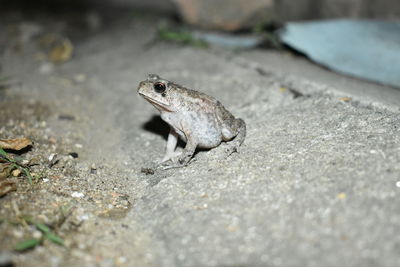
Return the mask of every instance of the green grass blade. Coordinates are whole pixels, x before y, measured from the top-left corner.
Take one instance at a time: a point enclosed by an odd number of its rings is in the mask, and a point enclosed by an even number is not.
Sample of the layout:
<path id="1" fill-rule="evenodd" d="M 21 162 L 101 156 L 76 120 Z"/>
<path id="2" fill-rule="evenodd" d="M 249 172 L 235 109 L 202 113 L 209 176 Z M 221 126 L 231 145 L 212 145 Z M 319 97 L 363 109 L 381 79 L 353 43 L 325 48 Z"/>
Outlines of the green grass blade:
<path id="1" fill-rule="evenodd" d="M 12 77 L 8 76 L 0 76 L 0 82 L 6 81 L 10 79 Z"/>
<path id="2" fill-rule="evenodd" d="M 12 158 L 10 158 L 6 152 L 0 147 L 0 156 L 2 157 L 7 161 L 12 163 L 16 163 L 15 162 Z"/>
<path id="3" fill-rule="evenodd" d="M 64 240 L 60 238 L 60 237 L 55 234 L 51 232 L 47 233 L 46 232 L 45 236 L 47 239 L 56 244 L 61 245 L 63 246 L 64 244 Z"/>
<path id="4" fill-rule="evenodd" d="M 7 154 L 0 146 L 0 155 L 6 158 L 7 159 L 8 159 Z"/>
<path id="5" fill-rule="evenodd" d="M 41 243 L 41 240 L 35 238 L 31 238 L 20 242 L 14 247 L 14 250 L 19 251 L 23 251 L 34 248 L 35 247 Z"/>
<path id="6" fill-rule="evenodd" d="M 22 162 L 24 159 L 25 158 L 14 156 L 15 163 L 16 162 Z"/>
<path id="7" fill-rule="evenodd" d="M 30 184 L 32 184 L 33 177 L 32 176 L 29 171 L 30 170 L 28 170 L 25 168 L 18 166 L 18 168 L 24 172 L 27 177 Z"/>
<path id="8" fill-rule="evenodd" d="M 51 232 L 50 228 L 43 224 L 42 223 L 32 222 L 36 227 L 37 229 L 46 234 Z"/>
<path id="9" fill-rule="evenodd" d="M 162 40 L 169 41 L 171 41 L 194 46 L 204 48 L 208 47 L 208 45 L 206 41 L 200 39 L 196 39 L 190 32 L 179 30 L 175 30 L 169 29 L 162 27 L 163 28 L 159 28 L 157 33 L 158 37 Z"/>

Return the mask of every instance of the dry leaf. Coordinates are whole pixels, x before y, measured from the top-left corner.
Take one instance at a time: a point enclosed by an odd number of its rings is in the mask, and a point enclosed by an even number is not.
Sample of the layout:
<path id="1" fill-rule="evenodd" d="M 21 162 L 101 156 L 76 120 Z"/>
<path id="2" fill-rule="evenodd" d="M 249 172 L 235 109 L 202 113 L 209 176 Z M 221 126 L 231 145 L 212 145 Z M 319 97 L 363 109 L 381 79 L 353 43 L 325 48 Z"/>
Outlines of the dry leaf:
<path id="1" fill-rule="evenodd" d="M 16 187 L 15 183 L 8 181 L 2 181 L 4 182 L 0 182 L 0 197 L 1 197 L 12 191 L 16 191 L 17 187 Z"/>
<path id="2" fill-rule="evenodd" d="M 73 46 L 69 39 L 63 39 L 62 42 L 55 44 L 52 48 L 49 53 L 49 58 L 52 62 L 57 63 L 62 63 L 67 61 L 71 58 L 73 51 Z"/>
<path id="3" fill-rule="evenodd" d="M 19 138 L 15 139 L 0 139 L 0 147 L 3 149 L 20 150 L 30 145 L 32 145 L 32 141 L 30 139 L 26 138 Z"/>
<path id="4" fill-rule="evenodd" d="M 7 178 L 10 174 L 10 173 L 13 168 L 13 166 L 9 163 L 3 163 L 1 164 L 0 165 L 0 180 Z"/>

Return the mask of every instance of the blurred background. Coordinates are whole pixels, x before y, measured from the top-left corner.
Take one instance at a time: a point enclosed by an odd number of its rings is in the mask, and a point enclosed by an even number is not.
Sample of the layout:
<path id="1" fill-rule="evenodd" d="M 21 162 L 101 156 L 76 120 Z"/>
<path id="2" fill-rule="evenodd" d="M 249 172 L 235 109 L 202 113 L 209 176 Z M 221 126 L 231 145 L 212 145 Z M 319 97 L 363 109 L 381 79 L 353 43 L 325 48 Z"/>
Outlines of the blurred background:
<path id="1" fill-rule="evenodd" d="M 115 5 L 135 6 L 147 9 L 161 10 L 168 13 L 174 14 L 178 14 L 183 18 L 185 22 L 201 27 L 223 30 L 239 30 L 249 28 L 267 20 L 279 23 L 297 20 L 308 20 L 342 18 L 353 18 L 396 19 L 400 18 L 400 2 L 395 0 L 300 0 L 296 1 L 286 0 L 221 0 L 217 1 L 209 0 L 152 0 L 148 1 L 132 0 L 110 0 L 109 3 Z"/>
<path id="2" fill-rule="evenodd" d="M 71 30 L 68 34 L 71 38 L 87 36 L 88 32 L 79 34 L 79 29 L 87 29 L 93 33 L 112 25 L 124 18 L 144 18 L 150 14 L 158 29 L 156 39 L 196 46 L 216 46 L 237 49 L 265 48 L 279 50 L 288 49 L 292 52 L 304 55 L 322 66 L 340 73 L 394 87 L 400 87 L 400 68 L 397 63 L 400 59 L 400 2 L 395 0 L 301 0 L 297 1 L 283 0 L 163 0 L 112 0 L 104 1 L 82 0 L 67 1 L 63 0 L 51 1 L 43 0 L 39 1 L 20 1 L 4 2 L 2 6 L 3 22 L 10 23 L 32 18 L 40 12 L 40 19 L 55 15 L 68 19 L 67 24 L 78 26 L 78 30 Z M 19 30 L 25 32 L 22 39 L 28 39 L 32 36 L 39 35 L 39 28 L 25 23 Z M 56 31 L 68 30 L 66 24 L 59 20 Z"/>
<path id="3" fill-rule="evenodd" d="M 106 0 L 102 1 L 88 0 L 58 0 L 50 1 L 46 0 L 32 1 L 16 0 L 18 1 L 2 1 L 3 12 L 7 6 L 26 8 L 42 8 L 46 7 L 50 8 L 54 11 L 62 11 L 69 8 L 82 10 L 84 8 L 88 9 L 108 6 L 118 8 L 136 8 L 150 12 L 160 12 L 172 15 L 179 15 L 185 22 L 196 26 L 210 29 L 229 30 L 237 30 L 248 29 L 256 25 L 261 22 L 268 20 L 278 23 L 301 20 L 331 19 L 334 18 L 356 18 L 387 19 L 394 20 L 400 18 L 400 2 L 395 0 L 300 0 L 296 1 L 286 0 L 221 0 L 217 1 L 209 0 Z"/>

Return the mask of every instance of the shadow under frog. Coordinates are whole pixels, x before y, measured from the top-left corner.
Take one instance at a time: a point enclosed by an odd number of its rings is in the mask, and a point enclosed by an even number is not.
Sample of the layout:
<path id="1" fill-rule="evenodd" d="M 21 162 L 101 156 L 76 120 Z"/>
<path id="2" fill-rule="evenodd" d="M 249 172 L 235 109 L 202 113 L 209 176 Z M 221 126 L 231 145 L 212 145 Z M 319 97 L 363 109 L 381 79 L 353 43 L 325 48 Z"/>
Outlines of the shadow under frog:
<path id="1" fill-rule="evenodd" d="M 146 122 L 142 125 L 142 129 L 143 129 L 149 132 L 162 136 L 165 141 L 167 141 L 170 130 L 170 126 L 163 120 L 162 119 L 160 115 L 154 115 L 150 120 Z M 178 141 L 177 147 L 184 148 L 185 146 L 185 142 L 180 139 Z M 201 151 L 207 151 L 211 149 L 209 149 L 201 149 Z M 199 149 L 196 149 L 195 156 L 199 151 Z"/>

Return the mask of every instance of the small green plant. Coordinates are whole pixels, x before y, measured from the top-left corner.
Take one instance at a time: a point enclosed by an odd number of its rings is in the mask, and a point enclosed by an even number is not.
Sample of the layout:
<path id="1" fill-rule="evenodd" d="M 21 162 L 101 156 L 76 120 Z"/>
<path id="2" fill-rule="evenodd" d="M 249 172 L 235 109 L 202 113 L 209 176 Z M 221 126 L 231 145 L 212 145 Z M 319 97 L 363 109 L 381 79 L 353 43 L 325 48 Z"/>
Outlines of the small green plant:
<path id="1" fill-rule="evenodd" d="M 32 184 L 33 177 L 32 176 L 29 170 L 29 167 L 22 164 L 22 159 L 18 157 L 13 158 L 11 157 L 0 147 L 0 157 L 6 161 L 7 162 L 11 164 L 11 168 L 14 169 L 18 169 L 22 171 L 28 179 L 29 183 Z"/>
<path id="2" fill-rule="evenodd" d="M 268 44 L 272 47 L 279 50 L 283 49 L 282 45 L 277 34 L 276 33 L 276 26 L 274 20 L 275 22 L 273 15 L 269 14 L 266 14 L 266 15 L 263 20 L 262 20 L 257 24 L 253 27 L 252 32 L 256 34 L 261 35 Z"/>
<path id="3" fill-rule="evenodd" d="M 0 82 L 3 82 L 8 80 L 12 77 L 8 76 L 0 76 Z"/>
<path id="4" fill-rule="evenodd" d="M 176 30 L 168 28 L 164 26 L 158 28 L 157 35 L 160 40 L 169 41 L 175 42 L 187 45 L 204 48 L 208 47 L 208 43 L 203 40 L 194 37 L 190 32 L 182 30 Z"/>
<path id="5" fill-rule="evenodd" d="M 31 249 L 35 248 L 37 246 L 42 244 L 45 239 L 49 240 L 50 241 L 55 244 L 59 245 L 64 246 L 64 240 L 55 234 L 49 227 L 42 223 L 40 223 L 27 216 L 24 216 L 21 223 L 26 224 L 32 225 L 34 226 L 43 234 L 41 238 L 31 238 L 24 240 L 20 242 L 15 245 L 14 250 L 21 252 Z"/>

